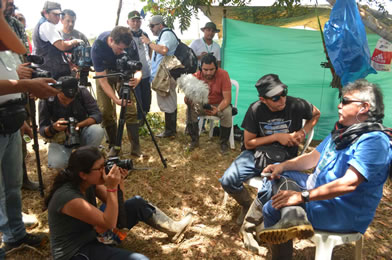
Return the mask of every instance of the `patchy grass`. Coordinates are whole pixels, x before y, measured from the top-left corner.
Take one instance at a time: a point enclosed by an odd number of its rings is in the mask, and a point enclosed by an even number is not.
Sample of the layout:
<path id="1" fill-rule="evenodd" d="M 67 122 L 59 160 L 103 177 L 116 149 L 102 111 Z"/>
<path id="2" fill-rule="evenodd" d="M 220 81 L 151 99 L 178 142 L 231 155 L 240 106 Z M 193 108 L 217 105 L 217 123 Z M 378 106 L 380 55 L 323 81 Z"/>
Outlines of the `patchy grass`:
<path id="1" fill-rule="evenodd" d="M 245 250 L 238 234 L 239 228 L 234 221 L 239 212 L 239 208 L 233 200 L 229 199 L 225 207 L 221 207 L 224 194 L 218 180 L 229 165 L 240 152 L 239 145 L 227 155 L 223 156 L 219 153 L 218 138 L 209 139 L 206 133 L 202 135 L 200 141 L 201 147 L 190 153 L 186 148 L 190 138 L 184 134 L 184 106 L 180 106 L 177 137 L 170 139 L 157 139 L 160 148 L 163 155 L 167 160 L 168 168 L 164 168 L 149 135 L 141 137 L 143 151 L 149 158 L 132 158 L 137 168 L 147 167 L 147 170 L 134 170 L 131 175 L 126 181 L 126 197 L 140 195 L 161 209 L 174 219 L 179 219 L 189 212 L 194 214 L 193 224 L 185 234 L 181 242 L 177 244 L 170 242 L 165 234 L 153 229 L 142 223 L 130 230 L 126 239 L 121 246 L 130 250 L 142 253 L 152 259 L 268 259 L 272 258 L 266 245 L 261 256 Z M 365 235 L 363 253 L 363 259 L 390 259 L 392 238 L 391 233 L 392 219 L 388 216 L 392 209 L 391 185 L 389 181 L 384 190 L 384 196 L 379 206 L 374 220 Z M 23 191 L 23 212 L 36 215 L 40 223 L 27 231 L 49 235 L 46 211 L 42 211 L 43 207 L 43 201 L 38 192 Z M 24 248 L 13 252 L 5 259 L 50 259 L 49 243 L 38 250 Z M 309 240 L 296 241 L 294 259 L 314 259 L 315 246 Z M 354 245 L 343 245 L 335 248 L 333 259 L 353 259 Z M 45 145 L 41 145 L 41 154 L 44 182 L 47 188 L 56 173 L 46 168 L 47 161 Z M 30 152 L 27 160 L 30 179 L 37 180 L 35 169 L 35 158 L 34 153 Z M 129 143 L 126 139 L 123 146 L 122 158 L 130 158 Z"/>

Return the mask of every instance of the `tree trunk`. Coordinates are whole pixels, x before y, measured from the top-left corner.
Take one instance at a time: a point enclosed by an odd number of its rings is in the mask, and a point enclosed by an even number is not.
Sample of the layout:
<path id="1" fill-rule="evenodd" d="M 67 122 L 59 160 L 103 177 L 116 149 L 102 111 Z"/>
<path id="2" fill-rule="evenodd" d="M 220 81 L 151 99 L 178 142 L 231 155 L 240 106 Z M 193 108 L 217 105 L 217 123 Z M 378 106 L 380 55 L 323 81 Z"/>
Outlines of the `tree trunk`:
<path id="1" fill-rule="evenodd" d="M 118 25 L 121 11 L 122 7 L 122 0 L 119 0 L 118 8 L 117 12 L 117 16 L 115 24 L 116 27 Z"/>
<path id="2" fill-rule="evenodd" d="M 378 19 L 374 17 L 370 11 L 369 11 L 367 6 L 360 6 L 358 5 L 359 12 L 363 22 L 367 27 L 375 33 L 382 37 L 390 42 L 392 42 L 392 27 L 385 24 Z M 334 0 L 328 0 L 326 1 L 332 5 L 333 6 L 334 5 L 336 1 Z"/>

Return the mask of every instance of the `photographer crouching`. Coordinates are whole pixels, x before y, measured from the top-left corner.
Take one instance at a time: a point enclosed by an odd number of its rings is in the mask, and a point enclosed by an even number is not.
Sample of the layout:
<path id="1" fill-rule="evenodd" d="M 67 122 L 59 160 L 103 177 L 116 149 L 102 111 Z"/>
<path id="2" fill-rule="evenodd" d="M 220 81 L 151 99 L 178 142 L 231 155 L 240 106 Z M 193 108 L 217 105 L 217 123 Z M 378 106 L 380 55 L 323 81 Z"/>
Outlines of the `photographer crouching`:
<path id="1" fill-rule="evenodd" d="M 40 100 L 39 105 L 39 133 L 50 142 L 48 152 L 48 166 L 51 168 L 61 169 L 66 167 L 68 160 L 73 148 L 80 146 L 90 145 L 98 147 L 101 143 L 104 135 L 104 132 L 100 124 L 102 120 L 102 116 L 96 102 L 87 89 L 83 87 L 79 87 L 77 78 L 69 76 L 59 77 L 56 87 L 62 90 L 57 95 L 45 100 Z"/>
<path id="2" fill-rule="evenodd" d="M 69 158 L 68 167 L 56 176 L 50 193 L 45 202 L 48 208 L 48 217 L 52 255 L 54 259 L 80 259 L 102 259 L 149 259 L 143 255 L 131 252 L 125 249 L 113 247 L 98 241 L 96 235 L 116 227 L 120 207 L 117 194 L 118 188 L 124 190 L 124 180 L 128 172 L 120 167 L 121 163 L 108 167 L 101 153 L 96 147 L 86 146 L 74 150 Z M 130 229 L 141 221 L 167 234 L 176 238 L 191 224 L 192 218 L 191 213 L 178 222 L 173 220 L 156 207 L 152 205 L 138 195 L 125 201 L 126 223 L 126 228 Z M 104 212 L 97 208 L 96 197 L 105 204 Z"/>

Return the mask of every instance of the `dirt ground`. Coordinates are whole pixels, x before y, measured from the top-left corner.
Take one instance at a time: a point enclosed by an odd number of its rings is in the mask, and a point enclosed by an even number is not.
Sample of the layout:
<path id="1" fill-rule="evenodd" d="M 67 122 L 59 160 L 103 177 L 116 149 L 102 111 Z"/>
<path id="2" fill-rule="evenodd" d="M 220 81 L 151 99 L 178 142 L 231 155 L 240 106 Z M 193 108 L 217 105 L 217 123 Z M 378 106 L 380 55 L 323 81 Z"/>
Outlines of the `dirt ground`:
<path id="1" fill-rule="evenodd" d="M 154 230 L 143 223 L 139 224 L 130 231 L 121 246 L 130 250 L 142 253 L 152 259 L 270 259 L 271 255 L 266 245 L 261 256 L 245 250 L 238 234 L 239 229 L 234 220 L 240 211 L 233 199 L 229 199 L 225 207 L 222 206 L 224 193 L 218 180 L 229 165 L 240 152 L 240 145 L 236 142 L 236 149 L 224 156 L 219 153 L 218 137 L 209 139 L 206 133 L 202 134 L 200 141 L 201 147 L 190 153 L 186 148 L 190 138 L 184 134 L 185 111 L 184 106 L 180 104 L 177 137 L 172 139 L 161 139 L 157 140 L 162 153 L 167 160 L 167 169 L 163 167 L 157 152 L 149 136 L 141 137 L 143 151 L 150 158 L 132 158 L 136 168 L 149 168 L 145 170 L 134 170 L 126 181 L 126 197 L 140 195 L 174 218 L 179 219 L 189 212 L 194 214 L 193 223 L 179 243 L 171 243 L 164 233 Z M 392 220 L 389 216 L 392 208 L 391 186 L 388 182 L 384 189 L 384 196 L 378 208 L 375 218 L 364 236 L 363 259 L 391 259 L 391 232 Z M 42 210 L 43 200 L 38 192 L 23 190 L 23 211 L 37 216 L 40 224 L 27 230 L 33 233 L 41 233 L 49 235 L 47 212 Z M 30 248 L 23 248 L 8 255 L 5 259 L 50 259 L 49 242 L 43 247 L 37 250 Z M 315 247 L 311 241 L 296 241 L 294 259 L 314 259 Z M 40 150 L 43 176 L 46 194 L 55 172 L 47 169 L 47 146 L 41 143 Z M 334 251 L 333 259 L 353 259 L 354 245 L 337 246 Z M 35 157 L 33 152 L 29 152 L 27 161 L 28 165 L 28 172 L 31 179 L 37 180 L 35 165 Z M 122 158 L 130 158 L 129 143 L 126 139 L 123 146 Z"/>

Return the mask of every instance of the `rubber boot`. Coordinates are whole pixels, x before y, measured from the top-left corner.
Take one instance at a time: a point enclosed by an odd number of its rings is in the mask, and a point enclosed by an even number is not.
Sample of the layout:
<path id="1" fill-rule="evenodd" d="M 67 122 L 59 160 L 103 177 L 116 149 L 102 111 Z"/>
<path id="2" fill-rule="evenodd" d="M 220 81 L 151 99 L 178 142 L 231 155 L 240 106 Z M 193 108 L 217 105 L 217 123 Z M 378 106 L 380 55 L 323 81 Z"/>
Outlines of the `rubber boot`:
<path id="1" fill-rule="evenodd" d="M 191 139 L 191 142 L 189 146 L 189 150 L 191 151 L 195 149 L 197 147 L 199 147 L 199 131 L 198 124 L 197 122 L 195 123 L 188 123 L 187 125 Z"/>
<path id="2" fill-rule="evenodd" d="M 157 135 L 157 137 L 164 138 L 175 136 L 176 132 L 177 111 L 178 110 L 176 110 L 172 113 L 165 113 L 165 131 L 162 133 Z"/>
<path id="3" fill-rule="evenodd" d="M 273 244 L 281 244 L 293 239 L 293 238 L 306 239 L 314 235 L 314 231 L 312 226 L 310 222 L 308 221 L 307 216 L 302 204 L 301 206 L 291 206 L 285 207 L 281 209 L 281 219 L 274 225 L 270 227 L 264 229 L 257 233 L 257 238 L 261 241 Z M 301 190 L 297 183 L 292 180 L 285 178 L 287 177 L 282 176 L 279 180 L 274 183 L 272 187 L 275 195 L 277 193 L 281 190 L 288 190 L 301 191 Z"/>
<path id="4" fill-rule="evenodd" d="M 131 155 L 133 155 L 139 157 L 142 155 L 140 146 L 139 135 L 139 125 L 137 124 L 126 124 L 127 128 L 128 139 L 129 139 L 131 146 Z"/>
<path id="5" fill-rule="evenodd" d="M 281 244 L 271 245 L 272 259 L 273 260 L 290 260 L 292 259 L 293 251 L 293 242 L 294 241 L 290 240 L 286 242 Z"/>
<path id="6" fill-rule="evenodd" d="M 231 127 L 226 127 L 220 126 L 220 143 L 221 153 L 223 154 L 227 154 L 229 150 L 228 140 L 229 140 L 230 135 L 231 131 Z"/>
<path id="7" fill-rule="evenodd" d="M 258 243 L 255 239 L 256 229 L 257 226 L 261 225 L 263 221 L 262 209 L 262 205 L 256 198 L 251 205 L 244 219 L 244 221 L 241 227 L 240 232 L 240 236 L 242 237 L 244 244 L 245 248 L 256 253 L 260 254 L 262 253 Z"/>
<path id="8" fill-rule="evenodd" d="M 117 152 L 114 148 L 116 140 L 117 130 L 117 125 L 113 125 L 105 127 L 106 132 L 110 150 L 107 156 L 109 157 L 113 157 L 118 155 L 118 150 Z"/>
<path id="9" fill-rule="evenodd" d="M 244 186 L 243 188 L 240 192 L 236 193 L 229 193 L 230 196 L 234 198 L 241 207 L 241 211 L 236 221 L 236 223 L 241 226 L 247 213 L 251 204 L 252 204 L 252 199 L 248 191 Z"/>
<path id="10" fill-rule="evenodd" d="M 27 190 L 31 190 L 34 191 L 39 189 L 39 184 L 38 182 L 34 182 L 30 180 L 29 180 L 28 176 L 25 162 L 23 160 L 23 183 L 22 188 Z"/>
<path id="11" fill-rule="evenodd" d="M 160 231 L 165 233 L 170 237 L 173 242 L 178 240 L 180 238 L 181 234 L 185 232 L 186 228 L 190 226 L 192 222 L 192 217 L 193 217 L 191 213 L 189 213 L 183 218 L 179 221 L 175 221 L 169 217 L 163 212 L 158 208 L 154 206 L 156 211 L 152 214 L 151 218 L 144 222 L 152 227 Z"/>

